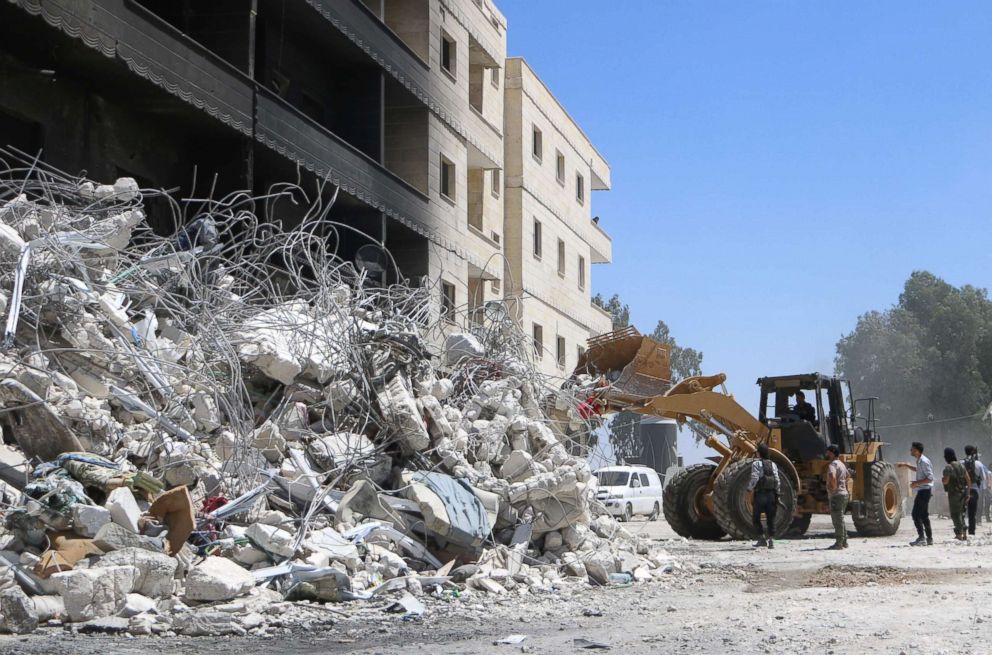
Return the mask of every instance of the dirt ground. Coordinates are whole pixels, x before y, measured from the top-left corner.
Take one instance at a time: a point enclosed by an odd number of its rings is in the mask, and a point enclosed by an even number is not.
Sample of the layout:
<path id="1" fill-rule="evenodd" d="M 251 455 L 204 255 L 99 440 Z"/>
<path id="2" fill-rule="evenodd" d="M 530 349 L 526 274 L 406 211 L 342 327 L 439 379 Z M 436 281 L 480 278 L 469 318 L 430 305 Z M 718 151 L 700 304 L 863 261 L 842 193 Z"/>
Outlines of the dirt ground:
<path id="1" fill-rule="evenodd" d="M 935 546 L 919 549 L 906 545 L 916 535 L 907 519 L 896 536 L 882 539 L 852 538 L 848 551 L 825 551 L 831 543 L 829 517 L 817 517 L 805 539 L 777 542 L 774 550 L 756 549 L 741 542 L 690 542 L 677 538 L 664 522 L 631 522 L 630 528 L 655 541 L 687 567 L 659 582 L 631 586 L 590 589 L 568 584 L 554 594 L 504 597 L 497 601 L 470 597 L 432 601 L 422 620 L 406 622 L 375 607 L 340 606 L 349 617 L 332 614 L 304 630 L 276 631 L 270 636 L 233 638 L 119 637 L 76 634 L 65 628 L 48 628 L 28 637 L 0 637 L 0 653 L 46 655 L 77 653 L 82 655 L 204 653 L 227 655 L 267 653 L 395 655 L 411 653 L 475 654 L 480 653 L 595 653 L 576 640 L 585 639 L 624 653 L 773 653 L 974 654 L 992 653 L 992 530 L 980 525 L 978 537 L 967 544 L 954 541 L 949 520 L 934 520 Z M 510 635 L 527 636 L 517 645 L 495 645 L 495 641 Z"/>

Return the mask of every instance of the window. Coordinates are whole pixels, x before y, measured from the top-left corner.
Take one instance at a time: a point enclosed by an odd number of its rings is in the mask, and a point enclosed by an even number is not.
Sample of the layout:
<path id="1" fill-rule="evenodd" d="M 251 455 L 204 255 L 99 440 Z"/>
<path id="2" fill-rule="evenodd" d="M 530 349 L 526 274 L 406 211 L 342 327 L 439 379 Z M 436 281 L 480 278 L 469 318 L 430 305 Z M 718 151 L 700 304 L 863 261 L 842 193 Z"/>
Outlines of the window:
<path id="1" fill-rule="evenodd" d="M 610 471 L 608 470 L 595 473 L 600 487 L 626 486 L 628 484 L 629 474 L 628 472 L 618 471 Z"/>
<path id="2" fill-rule="evenodd" d="M 453 77 L 456 73 L 456 41 L 445 33 L 441 32 L 441 68 Z"/>
<path id="3" fill-rule="evenodd" d="M 584 205 L 584 200 L 585 196 L 584 191 L 584 179 L 581 174 L 577 174 L 576 179 L 576 198 L 579 203 Z"/>
<path id="4" fill-rule="evenodd" d="M 491 173 L 491 193 L 494 198 L 499 198 L 501 190 L 501 177 L 499 169 L 493 169 Z"/>
<path id="5" fill-rule="evenodd" d="M 532 140 L 532 153 L 535 159 L 536 159 L 540 162 L 543 156 L 543 136 L 541 130 L 534 126 L 533 125 Z"/>
<path id="6" fill-rule="evenodd" d="M 561 336 L 557 336 L 556 343 L 556 357 L 557 365 L 561 368 L 565 367 L 566 360 L 565 347 L 565 338 Z"/>
<path id="7" fill-rule="evenodd" d="M 578 268 L 578 287 L 581 291 L 585 289 L 586 276 L 585 267 L 585 262 L 584 257 L 580 255 L 578 258 L 577 266 Z"/>
<path id="8" fill-rule="evenodd" d="M 494 294 L 500 294 L 501 290 L 501 284 L 500 280 L 492 280 L 491 285 L 491 289 Z"/>
<path id="9" fill-rule="evenodd" d="M 537 259 L 541 259 L 542 255 L 542 225 L 539 220 L 534 219 L 533 244 L 533 254 Z"/>
<path id="10" fill-rule="evenodd" d="M 647 475 L 643 473 L 640 473 L 639 476 L 641 484 L 642 487 L 646 487 L 650 486 L 650 483 Z"/>
<path id="11" fill-rule="evenodd" d="M 440 190 L 441 194 L 451 200 L 455 199 L 455 165 L 443 155 L 440 156 Z"/>
<path id="12" fill-rule="evenodd" d="M 557 252 L 558 256 L 557 260 L 558 268 L 558 275 L 564 277 L 565 273 L 565 245 L 564 240 L 558 239 L 558 248 Z"/>
<path id="13" fill-rule="evenodd" d="M 556 151 L 556 172 L 557 180 L 563 187 L 565 183 L 565 157 L 560 151 Z"/>
<path id="14" fill-rule="evenodd" d="M 491 83 L 495 88 L 499 88 L 500 80 L 500 69 L 497 67 L 493 67 L 491 70 Z"/>
<path id="15" fill-rule="evenodd" d="M 540 324 L 533 323 L 532 333 L 534 345 L 534 352 L 537 358 L 543 358 L 543 328 Z"/>
<path id="16" fill-rule="evenodd" d="M 585 348 L 583 346 L 579 345 L 577 347 L 577 360 L 581 360 L 581 359 L 585 352 Z"/>
<path id="17" fill-rule="evenodd" d="M 454 322 L 455 308 L 455 285 L 449 282 L 441 281 L 441 317 L 450 322 Z"/>

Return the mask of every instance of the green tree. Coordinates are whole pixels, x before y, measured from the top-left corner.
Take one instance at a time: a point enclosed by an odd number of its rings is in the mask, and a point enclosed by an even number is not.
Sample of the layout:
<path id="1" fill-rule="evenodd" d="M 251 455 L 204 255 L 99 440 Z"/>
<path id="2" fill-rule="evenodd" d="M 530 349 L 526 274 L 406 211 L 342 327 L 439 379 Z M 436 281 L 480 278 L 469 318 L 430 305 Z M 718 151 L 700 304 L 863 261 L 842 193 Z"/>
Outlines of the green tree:
<path id="1" fill-rule="evenodd" d="M 688 377 L 702 375 L 701 365 L 703 357 L 703 353 L 692 348 L 679 346 L 675 339 L 671 336 L 669 327 L 663 320 L 659 320 L 654 330 L 650 336 L 656 340 L 670 347 L 671 358 L 672 380 L 673 384 L 678 382 Z"/>
<path id="2" fill-rule="evenodd" d="M 614 294 L 609 300 L 604 300 L 603 296 L 597 293 L 592 299 L 592 303 L 600 307 L 609 313 L 612 317 L 614 330 L 621 329 L 629 326 L 629 318 L 630 312 L 629 305 L 621 302 L 618 294 Z"/>
<path id="3" fill-rule="evenodd" d="M 851 380 L 856 396 L 879 396 L 877 407 L 880 424 L 900 426 L 882 436 L 886 439 L 936 438 L 948 445 L 961 445 L 959 441 L 986 433 L 977 420 L 942 421 L 976 414 L 988 405 L 992 386 L 992 305 L 985 290 L 968 285 L 957 288 L 929 272 L 917 271 L 908 278 L 896 305 L 884 311 L 873 311 L 860 316 L 854 330 L 839 340 L 835 362 L 837 373 Z M 911 423 L 924 423 L 920 426 L 905 426 Z M 929 425 L 930 416 L 938 421 Z"/>

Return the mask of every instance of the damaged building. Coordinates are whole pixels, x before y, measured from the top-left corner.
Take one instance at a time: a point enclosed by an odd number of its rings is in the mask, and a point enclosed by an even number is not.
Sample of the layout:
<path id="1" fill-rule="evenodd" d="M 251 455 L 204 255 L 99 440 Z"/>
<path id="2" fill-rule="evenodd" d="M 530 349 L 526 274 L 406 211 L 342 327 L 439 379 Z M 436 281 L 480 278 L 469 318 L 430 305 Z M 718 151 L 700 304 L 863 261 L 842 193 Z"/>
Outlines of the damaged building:
<path id="1" fill-rule="evenodd" d="M 510 313 L 531 337 L 542 372 L 561 379 L 574 366 L 587 338 L 610 330 L 610 317 L 590 303 L 592 265 L 611 261 L 611 241 L 592 211 L 592 192 L 610 188 L 610 167 L 556 98 L 522 58 L 506 59 L 506 19 L 489 0 L 221 0 L 210 3 L 166 0 L 18 0 L 0 4 L 0 143 L 31 154 L 43 152 L 47 164 L 104 181 L 130 176 L 143 188 L 175 190 L 180 197 L 222 199 L 243 190 L 258 198 L 279 184 L 297 182 L 306 195 L 259 206 L 256 214 L 291 225 L 300 222 L 314 199 L 341 190 L 327 216 L 355 228 L 338 231 L 336 251 L 346 260 L 365 259 L 385 280 L 440 281 L 436 310 L 469 309 L 472 320 L 481 320 L 488 301 L 508 299 Z M 175 230 L 175 213 L 164 199 L 147 198 L 147 221 L 163 235 Z"/>

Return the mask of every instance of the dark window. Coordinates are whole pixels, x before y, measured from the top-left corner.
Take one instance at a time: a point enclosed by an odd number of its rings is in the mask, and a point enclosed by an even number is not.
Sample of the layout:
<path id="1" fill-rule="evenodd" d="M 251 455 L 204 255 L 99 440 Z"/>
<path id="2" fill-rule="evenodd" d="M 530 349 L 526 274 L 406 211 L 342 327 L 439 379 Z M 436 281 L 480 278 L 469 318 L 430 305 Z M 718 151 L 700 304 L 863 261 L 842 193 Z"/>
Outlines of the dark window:
<path id="1" fill-rule="evenodd" d="M 543 135 L 540 129 L 533 125 L 532 130 L 532 155 L 539 161 L 541 161 L 543 156 Z"/>
<path id="2" fill-rule="evenodd" d="M 642 487 L 646 487 L 650 485 L 650 483 L 647 475 L 643 473 L 642 473 L 640 474 L 639 474 L 641 485 Z"/>
<path id="3" fill-rule="evenodd" d="M 565 185 L 565 157 L 560 151 L 556 151 L 556 176 L 558 181 L 561 185 Z"/>
<path id="4" fill-rule="evenodd" d="M 596 473 L 599 485 L 604 487 L 621 486 L 627 486 L 629 475 L 627 472 L 619 471 L 601 471 Z"/>
<path id="5" fill-rule="evenodd" d="M 441 65 L 443 69 L 452 75 L 456 74 L 456 44 L 454 40 L 446 34 L 442 33 L 441 40 Z"/>
<path id="6" fill-rule="evenodd" d="M 441 317 L 449 321 L 454 321 L 456 303 L 455 288 L 454 284 L 442 281 L 441 286 Z"/>
<path id="7" fill-rule="evenodd" d="M 533 326 L 532 336 L 533 336 L 534 349 L 535 355 L 539 358 L 543 358 L 543 327 L 540 325 L 535 323 Z"/>
<path id="8" fill-rule="evenodd" d="M 579 203 L 584 204 L 585 193 L 584 192 L 584 179 L 581 174 L 577 174 L 576 181 L 576 198 Z"/>
<path id="9" fill-rule="evenodd" d="M 501 177 L 499 169 L 493 169 L 491 175 L 491 192 L 494 198 L 500 198 L 501 188 Z"/>
<path id="10" fill-rule="evenodd" d="M 556 359 L 558 366 L 564 368 L 566 363 L 565 342 L 565 338 L 559 335 L 556 340 Z"/>
<path id="11" fill-rule="evenodd" d="M 442 155 L 440 161 L 440 193 L 453 201 L 455 198 L 455 167 L 452 162 Z"/>
<path id="12" fill-rule="evenodd" d="M 566 266 L 565 261 L 565 245 L 564 240 L 558 239 L 558 274 L 564 278 Z"/>
<path id="13" fill-rule="evenodd" d="M 581 291 L 585 289 L 586 276 L 585 267 L 585 262 L 584 257 L 580 255 L 578 258 L 577 266 L 578 268 L 578 286 Z"/>
<path id="14" fill-rule="evenodd" d="M 533 246 L 533 253 L 536 258 L 540 259 L 542 256 L 542 225 L 539 220 L 534 219 Z"/>

